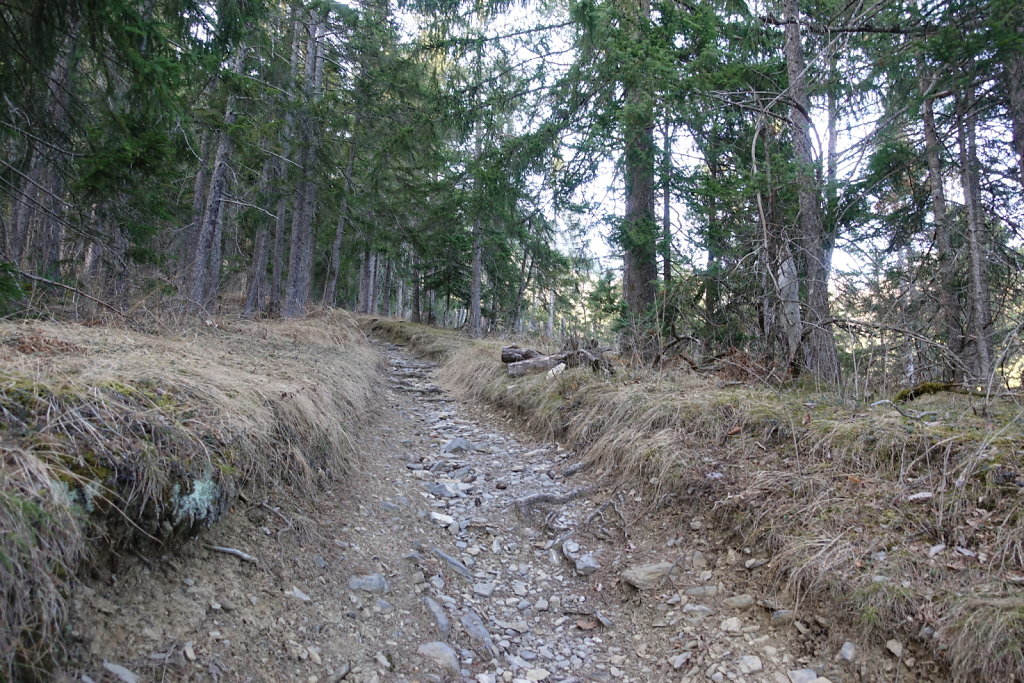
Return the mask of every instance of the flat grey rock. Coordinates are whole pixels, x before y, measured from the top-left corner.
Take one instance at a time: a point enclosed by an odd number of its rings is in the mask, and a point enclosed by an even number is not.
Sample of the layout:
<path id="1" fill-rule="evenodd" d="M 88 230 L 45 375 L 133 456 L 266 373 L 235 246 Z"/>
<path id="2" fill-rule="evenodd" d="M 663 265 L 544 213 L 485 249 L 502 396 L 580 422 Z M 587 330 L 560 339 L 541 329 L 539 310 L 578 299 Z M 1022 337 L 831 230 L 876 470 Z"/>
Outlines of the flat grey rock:
<path id="1" fill-rule="evenodd" d="M 622 577 L 626 582 L 640 590 L 652 590 L 661 587 L 667 578 L 669 571 L 674 567 L 673 563 L 667 562 L 660 562 L 656 563 L 641 565 L 637 565 L 622 572 Z"/>
<path id="2" fill-rule="evenodd" d="M 360 591 L 375 594 L 381 594 L 387 592 L 388 588 L 388 583 L 381 573 L 377 573 L 366 575 L 359 575 L 351 577 L 348 583 L 349 590 Z"/>
<path id="3" fill-rule="evenodd" d="M 459 662 L 458 657 L 453 648 L 447 644 L 439 641 L 431 641 L 420 645 L 417 650 L 418 654 L 443 669 L 451 673 L 459 674 Z"/>
<path id="4" fill-rule="evenodd" d="M 461 437 L 456 437 L 447 442 L 442 448 L 442 452 L 447 453 L 463 453 L 476 450 L 476 447 L 466 439 Z"/>
<path id="5" fill-rule="evenodd" d="M 755 604 L 754 598 L 748 594 L 743 594 L 724 599 L 723 604 L 732 609 L 747 609 L 751 607 Z"/>
<path id="6" fill-rule="evenodd" d="M 103 668 L 114 676 L 123 683 L 138 683 L 139 679 L 139 676 L 125 667 L 112 662 L 104 661 L 103 664 Z"/>
<path id="7" fill-rule="evenodd" d="M 479 614 L 472 610 L 469 610 L 461 616 L 460 621 L 465 628 L 472 642 L 481 648 L 480 653 L 481 655 L 493 658 L 499 657 L 500 653 L 493 641 Z"/>
<path id="8" fill-rule="evenodd" d="M 791 670 L 787 672 L 788 677 L 791 683 L 812 683 L 817 680 L 818 676 L 814 669 L 806 668 L 805 669 Z"/>
<path id="9" fill-rule="evenodd" d="M 575 569 L 578 574 L 584 576 L 588 576 L 596 572 L 599 566 L 595 556 L 591 553 L 586 553 L 575 560 Z"/>
<path id="10" fill-rule="evenodd" d="M 449 620 L 445 611 L 436 601 L 429 597 L 424 597 L 422 601 L 428 611 L 434 619 L 441 637 L 445 639 L 449 637 L 451 628 Z"/>
<path id="11" fill-rule="evenodd" d="M 836 659 L 847 662 L 851 662 L 855 661 L 857 652 L 856 645 L 850 641 L 844 642 L 836 656 Z"/>

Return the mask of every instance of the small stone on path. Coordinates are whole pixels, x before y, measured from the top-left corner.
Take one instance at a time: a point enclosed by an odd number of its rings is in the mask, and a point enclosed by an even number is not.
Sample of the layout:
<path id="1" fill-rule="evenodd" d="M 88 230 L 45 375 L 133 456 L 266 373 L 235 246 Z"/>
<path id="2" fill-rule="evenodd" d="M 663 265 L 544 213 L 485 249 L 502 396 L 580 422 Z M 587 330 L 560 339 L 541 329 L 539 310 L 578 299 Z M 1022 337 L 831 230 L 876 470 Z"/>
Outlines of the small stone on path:
<path id="1" fill-rule="evenodd" d="M 751 655 L 740 656 L 739 663 L 739 669 L 741 673 L 748 674 L 758 672 L 764 668 L 760 657 Z"/>
<path id="2" fill-rule="evenodd" d="M 450 634 L 450 623 L 445 611 L 436 601 L 429 597 L 423 597 L 423 603 L 434 619 L 437 625 L 441 637 L 447 639 Z"/>
<path id="3" fill-rule="evenodd" d="M 456 437 L 447 442 L 442 448 L 442 452 L 447 453 L 452 453 L 456 454 L 476 450 L 476 447 L 470 442 L 464 438 L 460 437 Z"/>
<path id="4" fill-rule="evenodd" d="M 298 588 L 293 586 L 292 588 L 285 591 L 284 594 L 289 597 L 295 598 L 304 602 L 310 602 L 311 600 L 310 596 Z"/>
<path id="5" fill-rule="evenodd" d="M 596 572 L 599 567 L 595 556 L 591 553 L 586 553 L 578 558 L 575 562 L 575 571 L 582 576 L 589 576 Z"/>
<path id="6" fill-rule="evenodd" d="M 117 679 L 123 683 L 138 683 L 139 679 L 138 675 L 123 666 L 112 662 L 104 661 L 103 664 L 103 668 L 110 673 L 114 675 Z"/>
<path id="7" fill-rule="evenodd" d="M 674 565 L 669 562 L 660 562 L 643 565 L 638 565 L 625 570 L 622 574 L 622 578 L 628 583 L 641 590 L 652 590 L 660 587 Z"/>
<path id="8" fill-rule="evenodd" d="M 732 609 L 747 609 L 751 607 L 755 604 L 754 598 L 748 594 L 743 594 L 728 598 L 726 598 L 723 602 L 726 606 Z"/>
<path id="9" fill-rule="evenodd" d="M 386 579 L 379 573 L 367 575 L 359 575 L 351 577 L 348 584 L 349 589 L 355 591 L 361 591 L 373 594 L 380 594 L 385 593 L 388 589 L 388 585 Z"/>
<path id="10" fill-rule="evenodd" d="M 440 667 L 452 673 L 459 674 L 459 661 L 456 653 L 452 647 L 445 643 L 437 641 L 433 641 L 421 644 L 417 651 L 419 655 L 431 661 Z"/>
<path id="11" fill-rule="evenodd" d="M 814 669 L 804 668 L 806 669 L 790 670 L 787 674 L 791 683 L 813 683 L 818 680 L 818 676 Z"/>
<path id="12" fill-rule="evenodd" d="M 743 625 L 742 620 L 738 617 L 731 617 L 722 622 L 720 626 L 721 630 L 727 633 L 741 633 Z"/>

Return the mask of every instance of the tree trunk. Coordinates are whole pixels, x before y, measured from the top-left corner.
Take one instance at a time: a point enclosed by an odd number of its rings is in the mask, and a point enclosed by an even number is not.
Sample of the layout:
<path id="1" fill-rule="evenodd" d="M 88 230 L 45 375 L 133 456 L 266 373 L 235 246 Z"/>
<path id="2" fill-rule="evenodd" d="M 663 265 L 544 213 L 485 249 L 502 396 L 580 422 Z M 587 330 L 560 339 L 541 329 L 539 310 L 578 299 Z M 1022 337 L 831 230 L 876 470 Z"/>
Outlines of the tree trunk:
<path id="1" fill-rule="evenodd" d="M 662 276 L 663 282 L 667 285 L 672 281 L 672 235 L 671 212 L 672 133 L 668 123 L 665 123 L 663 133 L 662 193 L 663 193 L 661 246 L 663 271 Z"/>
<path id="2" fill-rule="evenodd" d="M 968 248 L 970 260 L 969 275 L 971 298 L 970 334 L 976 350 L 976 360 L 974 368 L 975 380 L 986 381 L 993 371 L 991 341 L 991 307 L 987 268 L 988 248 L 981 205 L 976 140 L 976 103 L 973 91 L 968 89 L 957 100 L 957 117 L 962 184 L 966 208 L 968 233 Z"/>
<path id="3" fill-rule="evenodd" d="M 947 347 L 952 355 L 959 358 L 963 350 L 963 337 L 960 308 L 955 288 L 955 255 L 952 245 L 951 227 L 948 220 L 940 154 L 941 148 L 935 123 L 933 98 L 927 97 L 923 103 L 923 125 L 933 219 L 935 224 L 935 242 L 939 265 L 939 299 Z M 922 91 L 927 91 L 927 86 L 922 81 Z M 955 375 L 947 378 L 956 379 Z"/>
<path id="4" fill-rule="evenodd" d="M 481 220 L 478 216 L 474 218 L 472 237 L 472 255 L 470 299 L 470 334 L 474 337 L 482 337 L 481 314 L 482 276 L 482 233 Z"/>
<path id="5" fill-rule="evenodd" d="M 359 297 L 357 310 L 362 313 L 369 314 L 373 312 L 375 303 L 376 279 L 376 254 L 367 246 L 363 253 L 361 267 Z"/>
<path id="6" fill-rule="evenodd" d="M 380 296 L 376 302 L 375 313 L 389 314 L 391 302 L 392 279 L 393 273 L 393 260 L 390 256 L 386 259 L 384 275 L 381 281 Z"/>
<path id="7" fill-rule="evenodd" d="M 528 251 L 524 251 L 524 257 L 520 268 L 519 283 L 517 290 L 515 302 L 512 311 L 512 319 L 509 327 L 514 330 L 518 329 L 521 318 L 525 294 L 533 275 L 533 257 L 532 253 Z"/>
<path id="8" fill-rule="evenodd" d="M 628 313 L 635 321 L 643 318 L 652 309 L 655 299 L 655 283 L 657 279 L 657 229 L 655 219 L 655 186 L 654 119 L 652 98 L 647 84 L 635 81 L 644 77 L 640 75 L 623 83 L 626 105 L 623 112 L 625 199 L 625 215 L 619 239 L 623 252 L 623 292 Z M 634 23 L 634 30 L 638 40 L 642 40 L 650 19 L 650 0 L 639 0 L 635 12 L 628 19 Z"/>
<path id="9" fill-rule="evenodd" d="M 421 278 L 421 273 L 419 269 L 419 263 L 418 258 L 414 253 L 412 292 L 412 300 L 411 323 L 422 323 L 422 304 L 421 299 L 422 295 Z"/>
<path id="10" fill-rule="evenodd" d="M 14 207 L 8 241 L 10 261 L 50 276 L 60 257 L 60 250 L 64 232 L 64 187 L 62 170 L 67 160 L 66 150 L 71 126 L 70 112 L 72 87 L 71 78 L 74 65 L 78 28 L 77 19 L 71 27 L 51 68 L 46 76 L 46 100 L 42 110 L 46 118 L 45 125 L 40 127 L 44 133 L 48 127 L 52 134 L 52 145 L 39 141 L 32 141 L 29 165 L 14 199 Z"/>
<path id="11" fill-rule="evenodd" d="M 1008 96 L 1008 110 L 1012 127 L 1012 138 L 1018 164 L 1018 182 L 1024 189 L 1024 13 L 1017 2 L 1014 18 L 1017 43 L 1010 48 L 1005 67 L 1005 77 Z"/>
<path id="12" fill-rule="evenodd" d="M 213 166 L 211 170 L 202 222 L 199 227 L 189 275 L 191 281 L 184 283 L 189 294 L 189 307 L 195 311 L 203 311 L 216 294 L 214 282 L 210 282 L 211 262 L 216 256 L 219 249 L 218 241 L 221 233 L 223 217 L 223 199 L 227 189 L 229 167 L 233 150 L 233 141 L 228 129 L 234 124 L 236 118 L 234 93 L 227 97 L 223 126 L 216 133 L 217 143 Z M 237 74 L 241 72 L 245 49 L 240 46 L 233 58 L 232 71 Z"/>
<path id="13" fill-rule="evenodd" d="M 722 248 L 721 229 L 719 222 L 718 198 L 712 193 L 707 199 L 708 213 L 707 256 L 707 276 L 705 282 L 705 316 L 709 326 L 714 326 L 719 319 L 720 297 L 721 264 Z M 720 169 L 717 159 L 706 159 L 709 177 L 716 183 L 719 177 Z"/>
<path id="14" fill-rule="evenodd" d="M 546 334 L 548 338 L 554 338 L 555 309 L 556 293 L 553 289 L 549 291 L 548 310 L 548 314 L 546 330 Z"/>
<path id="15" fill-rule="evenodd" d="M 290 318 L 303 316 L 310 299 L 312 280 L 313 248 L 313 218 L 315 213 L 316 193 L 314 170 L 316 163 L 316 134 L 314 126 L 312 107 L 314 98 L 319 94 L 320 83 L 316 80 L 323 75 L 320 67 L 319 42 L 322 20 L 315 11 L 311 11 L 308 25 L 305 52 L 305 78 L 303 92 L 303 103 L 299 119 L 299 131 L 301 148 L 299 167 L 300 179 L 296 189 L 294 202 L 288 273 L 281 316 Z"/>
<path id="16" fill-rule="evenodd" d="M 329 267 L 322 298 L 323 305 L 334 305 L 337 293 L 337 284 L 341 262 L 341 248 L 345 232 L 349 209 L 349 204 L 356 151 L 355 140 L 350 140 L 346 167 L 344 178 L 338 218 L 331 250 Z"/>
<path id="17" fill-rule="evenodd" d="M 830 252 L 827 248 L 822 214 L 820 181 L 816 172 L 810 130 L 810 104 L 806 80 L 806 70 L 800 34 L 798 0 L 785 0 L 784 5 L 786 63 L 792 104 L 790 113 L 794 154 L 797 167 L 799 214 L 799 233 L 797 241 L 804 273 L 805 312 L 801 346 L 803 365 L 810 372 L 826 382 L 837 383 L 839 379 L 838 353 L 830 325 L 828 281 L 830 268 Z"/>
<path id="18" fill-rule="evenodd" d="M 178 238 L 177 250 L 179 261 L 180 274 L 183 282 L 188 281 L 195 248 L 203 222 L 211 170 L 210 161 L 214 136 L 207 131 L 201 135 L 199 164 L 195 175 L 192 209 L 192 223 L 181 231 Z"/>

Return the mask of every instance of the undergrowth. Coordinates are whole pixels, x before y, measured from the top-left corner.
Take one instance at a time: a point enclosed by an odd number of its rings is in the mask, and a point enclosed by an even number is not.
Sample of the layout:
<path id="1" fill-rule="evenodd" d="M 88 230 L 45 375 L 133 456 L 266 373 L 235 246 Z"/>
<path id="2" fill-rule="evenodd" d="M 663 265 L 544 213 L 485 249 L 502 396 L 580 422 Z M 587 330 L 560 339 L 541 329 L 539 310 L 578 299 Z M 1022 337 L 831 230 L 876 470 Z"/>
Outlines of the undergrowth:
<path id="1" fill-rule="evenodd" d="M 170 544 L 222 518 L 242 490 L 254 494 L 283 485 L 298 495 L 313 494 L 324 481 L 343 475 L 352 451 L 349 432 L 371 405 L 378 359 L 350 318 L 339 312 L 300 321 L 257 322 L 221 321 L 216 325 L 153 336 L 120 329 L 37 322 L 0 324 L 0 442 L 3 476 L 0 486 L 0 538 L 0 679 L 43 679 L 58 655 L 67 615 L 66 596 L 82 563 L 110 549 Z"/>
<path id="2" fill-rule="evenodd" d="M 540 435 L 565 441 L 606 476 L 619 485 L 651 485 L 705 514 L 737 544 L 755 545 L 771 555 L 768 579 L 798 599 L 828 605 L 837 617 L 850 614 L 848 625 L 879 641 L 895 636 L 916 641 L 947 664 L 957 680 L 1024 680 L 1024 607 L 1019 596 L 1024 579 L 1024 412 L 1013 403 L 984 404 L 981 398 L 937 393 L 912 399 L 900 412 L 890 404 L 871 406 L 799 387 L 779 389 L 680 370 L 653 372 L 622 367 L 612 376 L 577 367 L 552 378 L 543 373 L 512 379 L 499 361 L 500 341 L 472 341 L 456 334 L 392 320 L 363 321 L 372 331 L 441 362 L 443 378 L 466 395 L 502 409 Z"/>

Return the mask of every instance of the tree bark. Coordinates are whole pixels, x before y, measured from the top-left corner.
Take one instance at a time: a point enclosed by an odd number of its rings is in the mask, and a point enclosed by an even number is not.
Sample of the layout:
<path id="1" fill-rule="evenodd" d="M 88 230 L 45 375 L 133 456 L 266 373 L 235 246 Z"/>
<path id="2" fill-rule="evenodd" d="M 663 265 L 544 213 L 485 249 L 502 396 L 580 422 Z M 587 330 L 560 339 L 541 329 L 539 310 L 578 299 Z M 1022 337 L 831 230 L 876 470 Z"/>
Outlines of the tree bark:
<path id="1" fill-rule="evenodd" d="M 70 28 L 52 66 L 46 75 L 46 99 L 42 110 L 47 120 L 40 128 L 43 133 L 49 132 L 52 137 L 53 146 L 32 140 L 29 164 L 14 200 L 11 225 L 7 240 L 10 260 L 14 263 L 49 275 L 59 261 L 64 232 L 64 197 L 63 168 L 68 159 L 62 150 L 66 149 L 71 127 L 70 111 L 72 86 L 71 77 L 74 68 L 78 26 L 77 19 Z"/>
<path id="2" fill-rule="evenodd" d="M 652 309 L 655 299 L 655 283 L 657 279 L 657 229 L 655 221 L 655 183 L 654 124 L 653 103 L 648 84 L 639 81 L 642 75 L 623 83 L 626 105 L 623 112 L 625 197 L 625 215 L 619 239 L 623 250 L 623 292 L 628 313 L 635 320 L 641 319 Z M 626 19 L 633 23 L 633 29 L 638 41 L 643 40 L 650 21 L 650 0 L 639 0 L 634 13 Z"/>
<path id="3" fill-rule="evenodd" d="M 472 252 L 470 302 L 470 310 L 469 319 L 471 336 L 479 338 L 482 334 L 481 315 L 482 275 L 482 231 L 481 220 L 478 216 L 474 218 L 472 236 Z"/>
<path id="4" fill-rule="evenodd" d="M 215 283 L 210 281 L 211 263 L 219 251 L 218 241 L 221 233 L 223 217 L 223 200 L 228 185 L 228 174 L 233 148 L 233 142 L 229 129 L 234 124 L 236 117 L 235 107 L 236 99 L 234 94 L 230 94 L 227 99 L 222 127 L 216 133 L 217 144 L 207 192 L 203 218 L 199 227 L 189 275 L 190 281 L 185 283 L 189 296 L 189 306 L 193 311 L 200 312 L 204 310 L 216 294 Z M 234 55 L 231 68 L 235 74 L 241 73 L 245 49 L 240 46 Z"/>
<path id="5" fill-rule="evenodd" d="M 305 52 L 305 78 L 303 90 L 303 102 L 299 118 L 299 131 L 301 148 L 299 167 L 300 179 L 297 185 L 294 201 L 288 272 L 282 309 L 282 316 L 287 318 L 302 317 L 310 300 L 312 280 L 313 248 L 313 223 L 317 190 L 314 175 L 314 168 L 316 164 L 316 134 L 314 128 L 312 105 L 320 89 L 319 79 L 322 75 L 319 39 L 323 20 L 315 11 L 311 11 L 307 29 Z"/>
<path id="6" fill-rule="evenodd" d="M 837 350 L 829 322 L 830 314 L 828 283 L 831 264 L 830 251 L 827 247 L 822 213 L 820 181 L 816 172 L 810 130 L 810 103 L 806 80 L 806 70 L 800 33 L 798 0 L 784 0 L 785 49 L 791 106 L 790 115 L 794 153 L 797 169 L 799 216 L 799 233 L 797 242 L 803 273 L 805 313 L 801 345 L 803 366 L 815 376 L 827 382 L 837 383 L 840 375 Z"/>
<path id="7" fill-rule="evenodd" d="M 180 275 L 183 282 L 188 280 L 195 247 L 203 222 L 211 170 L 210 161 L 214 137 L 210 132 L 206 131 L 201 134 L 199 157 L 199 162 L 194 183 L 194 190 L 192 208 L 192 222 L 179 234 L 177 249 L 179 260 Z"/>
<path id="8" fill-rule="evenodd" d="M 976 142 L 976 125 L 975 94 L 969 89 L 957 97 L 957 117 L 962 186 L 966 205 L 968 236 L 968 248 L 970 261 L 969 276 L 971 296 L 970 336 L 975 345 L 976 359 L 974 368 L 975 380 L 986 381 L 993 371 L 991 341 L 991 309 L 987 267 L 988 253 L 988 244 L 980 200 L 980 188 L 978 176 L 978 162 Z"/>
<path id="9" fill-rule="evenodd" d="M 922 114 L 930 193 L 934 223 L 936 252 L 939 262 L 939 299 L 947 347 L 952 355 L 959 358 L 963 350 L 963 336 L 960 307 L 955 288 L 955 255 L 952 245 L 951 227 L 948 218 L 942 174 L 941 147 L 937 132 L 934 113 L 934 98 L 926 97 L 923 103 Z M 951 367 L 950 371 L 954 373 L 949 379 L 957 379 L 956 369 Z M 927 85 L 922 80 L 922 91 L 927 91 Z"/>
<path id="10" fill-rule="evenodd" d="M 349 143 L 348 156 L 344 174 L 342 192 L 339 209 L 339 214 L 332 243 L 329 266 L 322 299 L 323 305 L 334 305 L 337 292 L 337 284 L 341 263 L 341 248 L 345 232 L 349 210 L 349 205 L 356 152 L 355 140 L 351 139 Z"/>
<path id="11" fill-rule="evenodd" d="M 412 323 L 422 323 L 422 305 L 421 298 L 422 294 L 421 277 L 421 273 L 419 269 L 418 257 L 414 255 L 413 274 L 413 281 L 411 321 Z"/>
<path id="12" fill-rule="evenodd" d="M 662 255 L 662 279 L 667 286 L 672 280 L 672 235 L 671 212 L 672 134 L 669 124 L 664 124 L 663 137 L 662 191 L 663 195 L 661 247 Z"/>
<path id="13" fill-rule="evenodd" d="M 1008 111 L 1011 120 L 1013 147 L 1017 156 L 1018 168 L 1018 182 L 1024 189 L 1024 13 L 1018 1 L 1012 20 L 1016 25 L 1009 30 L 1015 30 L 1017 42 L 1009 48 L 1005 66 L 1005 78 L 1008 97 Z"/>
<path id="14" fill-rule="evenodd" d="M 359 298 L 357 308 L 359 312 L 369 314 L 374 311 L 376 286 L 376 264 L 377 260 L 376 255 L 369 247 L 366 247 L 363 253 L 361 265 Z"/>

